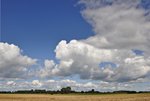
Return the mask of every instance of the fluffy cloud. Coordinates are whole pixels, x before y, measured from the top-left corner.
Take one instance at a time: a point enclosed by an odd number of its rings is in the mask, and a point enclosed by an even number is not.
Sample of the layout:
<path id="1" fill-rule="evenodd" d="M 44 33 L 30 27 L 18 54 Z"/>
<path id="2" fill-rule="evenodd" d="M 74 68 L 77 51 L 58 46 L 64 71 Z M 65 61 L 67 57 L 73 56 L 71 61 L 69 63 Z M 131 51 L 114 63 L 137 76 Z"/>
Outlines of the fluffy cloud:
<path id="1" fill-rule="evenodd" d="M 45 64 L 44 69 L 43 68 L 40 72 L 41 76 L 47 75 L 48 76 L 56 75 L 61 76 L 68 76 L 74 74 L 78 74 L 80 75 L 82 79 L 88 79 L 92 78 L 91 75 L 92 72 L 99 73 L 101 72 L 98 67 L 99 67 L 99 63 L 102 61 L 105 61 L 112 60 L 112 51 L 116 52 L 115 51 L 117 50 L 111 50 L 113 51 L 107 50 L 100 50 L 90 45 L 74 40 L 71 41 L 71 42 L 67 44 L 66 41 L 61 41 L 56 48 L 56 51 L 55 49 L 57 59 L 59 59 L 61 60 L 59 64 L 55 64 L 54 61 L 50 60 L 45 60 Z"/>
<path id="2" fill-rule="evenodd" d="M 4 90 L 5 89 L 14 91 L 12 90 L 22 90 L 39 89 L 55 90 L 59 90 L 63 87 L 65 87 L 69 86 L 73 89 L 72 90 L 80 91 L 84 90 L 82 91 L 88 91 L 92 89 L 94 89 L 98 91 L 106 91 L 123 90 L 149 90 L 145 88 L 146 87 L 144 86 L 149 87 L 148 85 L 142 86 L 139 88 L 138 87 L 134 82 L 134 84 L 129 82 L 130 83 L 117 83 L 119 84 L 114 83 L 102 82 L 104 81 L 99 82 L 87 81 L 85 82 L 81 81 L 83 82 L 78 82 L 74 80 L 67 79 L 62 79 L 64 80 L 41 80 L 25 81 L 27 82 L 23 81 L 6 81 L 0 84 L 0 85 L 2 84 L 3 86 L 0 86 L 0 90 Z"/>
<path id="3" fill-rule="evenodd" d="M 53 70 L 56 65 L 53 60 L 45 60 L 44 64 L 44 68 L 43 68 L 39 71 L 37 71 L 37 74 L 41 76 L 40 77 L 44 78 L 45 77 L 51 77 L 52 75 L 52 71 L 56 71 L 54 70 Z"/>
<path id="4" fill-rule="evenodd" d="M 17 84 L 13 81 L 9 81 L 5 84 L 11 86 L 13 86 Z"/>
<path id="5" fill-rule="evenodd" d="M 12 44 L 4 43 L 0 42 L 0 78 L 21 78 L 25 77 L 25 76 L 27 72 L 28 67 L 34 65 L 36 63 L 36 59 L 33 59 L 27 56 L 22 55 L 21 52 L 22 51 L 19 47 Z"/>
<path id="6" fill-rule="evenodd" d="M 40 80 L 33 80 L 32 83 L 33 86 L 37 86 L 38 87 L 42 86 L 42 83 L 38 81 Z"/>
<path id="7" fill-rule="evenodd" d="M 115 49 L 113 50 L 94 48 L 93 46 L 80 42 L 74 40 L 67 44 L 65 41 L 60 42 L 55 51 L 56 51 L 56 55 L 57 59 L 61 59 L 59 64 L 55 64 L 54 61 L 50 60 L 45 60 L 45 65 L 43 69 L 42 68 L 39 74 L 43 77 L 62 76 L 70 76 L 75 74 L 79 75 L 81 79 L 90 79 L 108 81 L 113 81 L 124 82 L 132 80 L 136 80 L 140 78 L 143 78 L 148 76 L 150 72 L 150 58 L 148 58 L 144 56 L 138 56 L 134 53 L 131 51 L 120 51 Z M 107 61 L 108 61 L 116 64 L 116 67 L 110 66 L 112 65 L 102 67 L 101 68 L 100 63 Z"/>
<path id="8" fill-rule="evenodd" d="M 6 89 L 10 90 L 25 89 L 46 89 L 55 90 L 65 86 L 71 86 L 75 90 L 89 90 L 94 89 L 102 91 L 113 90 L 132 90 L 147 90 L 146 87 L 141 88 L 137 87 L 136 83 L 142 82 L 146 82 L 150 81 L 150 31 L 150 15 L 149 10 L 142 8 L 140 0 L 80 0 L 78 3 L 85 7 L 81 12 L 82 15 L 89 24 L 91 24 L 95 33 L 96 34 L 86 39 L 78 40 L 72 40 L 68 42 L 64 40 L 60 41 L 55 50 L 57 62 L 50 60 L 46 59 L 44 62 L 44 66 L 39 70 L 34 69 L 30 71 L 29 67 L 36 64 L 36 60 L 22 54 L 22 50 L 18 47 L 12 44 L 4 43 L 0 42 L 0 77 L 11 81 L 0 81 L 0 90 Z M 79 82 L 72 80 L 67 79 L 61 80 L 45 80 L 45 78 L 64 77 L 73 76 L 76 75 L 80 77 L 80 79 L 89 80 L 88 82 Z M 11 78 L 23 78 L 29 76 L 35 76 L 39 77 L 44 78 L 44 81 L 37 80 L 29 81 L 12 81 Z M 137 54 L 134 50 L 142 51 L 142 54 Z"/>
<path id="9" fill-rule="evenodd" d="M 83 17 L 93 26 L 93 30 L 95 31 L 96 35 L 85 40 L 84 41 L 94 46 L 102 48 L 129 49 L 138 49 L 146 51 L 144 52 L 149 52 L 150 47 L 149 42 L 150 44 L 150 23 L 145 15 L 145 10 L 141 8 L 137 8 L 137 5 L 141 4 L 138 2 L 141 0 L 125 0 L 127 1 L 119 0 L 118 1 L 112 0 L 112 3 L 114 4 L 102 6 L 94 8 L 89 8 L 89 6 L 85 6 L 88 7 L 84 10 L 82 12 Z M 83 0 L 85 4 L 90 4 L 88 5 L 92 4 L 88 2 L 91 0 Z M 97 2 L 95 2 L 93 0 L 92 6 L 94 6 L 94 2 L 95 4 L 99 1 L 97 0 L 96 0 Z M 104 2 L 99 3 L 102 5 L 103 3 Z"/>
<path id="10" fill-rule="evenodd" d="M 89 22 L 93 27 L 93 29 L 96 34 L 86 39 L 80 40 L 72 40 L 68 43 L 64 40 L 60 42 L 57 46 L 55 51 L 56 53 L 56 57 L 59 61 L 58 65 L 51 60 L 46 60 L 44 68 L 40 70 L 40 74 L 44 77 L 63 76 L 70 76 L 76 74 L 82 79 L 90 79 L 106 81 L 113 82 L 121 82 L 136 81 L 140 79 L 149 78 L 150 74 L 150 52 L 149 54 L 150 46 L 150 23 L 148 17 L 146 17 L 150 15 L 144 15 L 148 12 L 140 6 L 140 0 L 125 0 L 127 1 L 119 0 L 82 0 L 79 2 L 85 6 L 81 13 L 88 23 Z M 100 63 L 107 62 L 115 64 L 115 66 L 110 65 L 102 66 L 101 68 Z M 132 50 L 138 50 L 143 51 L 143 54 L 138 55 Z"/>

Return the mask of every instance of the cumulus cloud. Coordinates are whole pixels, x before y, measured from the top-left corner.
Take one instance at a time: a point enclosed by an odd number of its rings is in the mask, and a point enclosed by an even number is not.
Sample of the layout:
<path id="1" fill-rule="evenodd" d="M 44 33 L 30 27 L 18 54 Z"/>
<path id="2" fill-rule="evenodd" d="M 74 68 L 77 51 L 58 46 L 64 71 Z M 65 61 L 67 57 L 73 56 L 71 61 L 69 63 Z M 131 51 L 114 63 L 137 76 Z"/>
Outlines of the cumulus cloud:
<path id="1" fill-rule="evenodd" d="M 36 64 L 36 59 L 33 59 L 27 56 L 23 55 L 22 56 L 22 51 L 19 47 L 12 44 L 11 44 L 0 42 L 0 78 L 24 78 L 26 76 L 28 68 L 33 65 Z"/>
<path id="2" fill-rule="evenodd" d="M 76 74 L 82 79 L 86 79 L 99 80 L 113 82 L 123 82 L 136 81 L 140 79 L 149 78 L 150 74 L 150 52 L 149 54 L 150 46 L 150 22 L 147 16 L 150 16 L 145 14 L 148 12 L 143 8 L 139 6 L 141 2 L 140 0 L 86 0 L 81 0 L 78 2 L 86 7 L 80 12 L 85 19 L 85 20 L 91 24 L 95 33 L 96 34 L 86 39 L 78 40 L 72 40 L 68 43 L 63 39 L 57 46 L 55 50 L 56 54 L 56 57 L 60 62 L 55 64 L 53 60 L 46 60 L 44 68 L 40 70 L 39 74 L 42 74 L 43 77 L 64 76 L 70 76 Z M 109 65 L 101 67 L 100 64 L 104 62 L 109 62 L 115 64 L 115 66 Z M 138 50 L 143 51 L 143 54 L 138 55 L 132 50 Z"/>
<path id="3" fill-rule="evenodd" d="M 13 81 L 8 81 L 6 84 L 6 85 L 11 86 L 13 86 L 17 84 Z"/>
<path id="4" fill-rule="evenodd" d="M 44 66 L 40 70 L 28 72 L 28 68 L 36 63 L 36 60 L 22 54 L 21 50 L 19 47 L 12 44 L 4 43 L 0 42 L 0 78 L 23 78 L 30 75 L 39 76 L 42 78 L 49 78 L 57 76 L 65 77 L 74 75 L 78 75 L 82 79 L 95 80 L 109 82 L 129 82 L 148 81 L 150 77 L 150 38 L 150 22 L 148 17 L 147 10 L 141 7 L 140 4 L 141 4 L 140 0 L 81 0 L 78 2 L 86 7 L 81 11 L 81 14 L 89 24 L 93 27 L 94 35 L 86 39 L 78 40 L 72 40 L 68 42 L 64 40 L 60 41 L 55 50 L 56 55 L 57 63 L 53 60 L 46 59 L 44 62 Z M 28 86 L 43 87 L 44 84 L 38 80 L 34 80 L 30 83 L 26 82 Z M 79 85 L 83 87 L 82 84 L 78 84 L 74 81 L 65 80 L 67 81 L 61 81 L 61 86 L 59 85 L 55 88 L 60 88 L 63 84 L 63 82 L 68 82 L 68 84 Z M 83 85 L 86 87 L 98 87 L 90 82 Z M 6 85 L 16 85 L 14 81 L 9 81 Z M 45 84 L 52 83 L 56 83 L 56 81 L 51 80 L 43 83 Z M 134 50 L 142 51 L 142 54 L 137 54 Z M 100 65 L 104 63 L 106 65 Z"/>
<path id="5" fill-rule="evenodd" d="M 22 54 L 22 50 L 17 46 L 11 44 L 0 42 L 0 79 L 8 79 L 5 81 L 0 81 L 0 89 L 16 90 L 29 89 L 45 89 L 56 90 L 66 86 L 71 86 L 75 90 L 89 90 L 94 89 L 102 91 L 123 90 L 148 90 L 144 86 L 140 88 L 137 87 L 136 83 L 143 82 L 149 82 L 150 80 L 150 29 L 150 15 L 149 11 L 141 6 L 141 0 L 80 0 L 78 3 L 85 7 L 81 10 L 81 14 L 86 21 L 93 27 L 94 35 L 89 37 L 86 39 L 76 40 L 72 40 L 68 42 L 65 40 L 60 41 L 55 50 L 57 62 L 53 60 L 46 59 L 43 66 L 38 70 L 34 69 L 30 71 L 29 67 L 35 64 L 37 60 Z M 46 80 L 53 77 L 64 77 L 73 76 L 75 75 L 79 76 L 79 78 L 85 80 L 89 80 L 86 82 L 79 82 L 72 80 L 68 79 L 58 80 Z M 35 76 L 38 78 L 36 80 L 28 81 L 14 81 L 10 78 L 24 78 L 29 76 Z M 44 78 L 43 82 L 37 77 Z M 143 53 L 135 53 L 135 50 Z"/>
<path id="6" fill-rule="evenodd" d="M 56 51 L 56 57 L 61 60 L 59 64 L 55 64 L 54 61 L 50 60 L 45 60 L 45 64 L 44 68 L 42 68 L 39 74 L 43 77 L 62 76 L 70 76 L 75 74 L 79 75 L 81 79 L 90 79 L 108 81 L 114 82 L 115 81 L 122 82 L 139 79 L 140 78 L 144 78 L 148 76 L 150 72 L 150 65 L 149 67 L 150 62 L 150 58 L 147 58 L 143 56 L 138 56 L 131 51 L 121 51 L 114 49 L 108 50 L 103 49 L 95 48 L 90 45 L 84 44 L 81 42 L 73 41 L 74 44 L 71 42 L 67 44 L 66 41 L 64 45 L 62 45 L 62 42 L 57 46 Z M 100 67 L 100 63 L 104 61 L 104 62 L 107 61 L 118 64 L 115 66 L 117 67 L 108 66 Z"/>
<path id="7" fill-rule="evenodd" d="M 145 16 L 145 10 L 141 8 L 137 8 L 137 7 L 140 3 L 139 0 L 125 0 L 127 1 L 119 0 L 118 1 L 112 0 L 112 4 L 111 5 L 107 5 L 94 8 L 89 8 L 88 9 L 88 5 L 87 6 L 86 5 L 87 9 L 83 10 L 82 13 L 83 17 L 93 26 L 93 30 L 95 31 L 96 35 L 85 40 L 84 41 L 97 47 L 103 48 L 107 48 L 126 49 L 138 49 L 150 52 L 148 51 L 150 47 L 149 45 L 150 39 L 150 23 Z M 89 1 L 93 2 L 92 5 L 93 6 L 98 2 L 98 0 L 96 0 L 97 2 L 93 1 L 89 0 L 83 0 L 82 2 L 85 4 L 91 4 Z M 99 3 L 102 4 L 104 3 Z"/>
<path id="8" fill-rule="evenodd" d="M 100 50 L 90 45 L 80 42 L 76 40 L 72 40 L 68 45 L 66 41 L 61 41 L 56 48 L 55 53 L 56 51 L 56 58 L 61 60 L 59 64 L 55 64 L 53 60 L 45 60 L 45 64 L 44 68 L 40 71 L 40 73 L 43 77 L 44 75 L 51 76 L 55 75 L 62 76 L 68 76 L 74 74 L 80 74 L 81 78 L 85 79 L 89 79 L 92 78 L 91 75 L 92 72 L 99 73 L 101 72 L 98 67 L 99 67 L 99 63 L 102 61 L 113 60 L 110 58 L 114 57 L 112 56 L 112 52 L 113 51 L 117 51 L 115 50 L 109 51 L 111 50 Z"/>
<path id="9" fill-rule="evenodd" d="M 0 86 L 0 90 L 4 90 L 5 89 L 14 91 L 15 90 L 22 90 L 39 89 L 55 90 L 59 90 L 63 87 L 65 87 L 69 86 L 73 89 L 71 90 L 82 91 L 88 91 L 92 89 L 95 89 L 97 91 L 106 91 L 123 90 L 138 90 L 136 91 L 143 90 L 149 90 L 144 87 L 146 86 L 141 86 L 141 88 L 138 88 L 138 85 L 134 84 L 129 82 L 130 83 L 118 83 L 118 84 L 111 82 L 113 83 L 106 82 L 100 81 L 102 82 L 85 81 L 87 82 L 78 82 L 74 80 L 66 79 L 59 80 L 55 80 L 49 79 L 51 80 L 39 80 L 25 81 L 27 82 L 23 81 L 6 81 L 0 84 L 0 85 L 2 84 L 3 86 Z M 147 84 L 146 87 L 149 87 Z"/>
<path id="10" fill-rule="evenodd" d="M 42 86 L 42 84 L 43 83 L 39 82 L 39 80 L 33 80 L 32 83 L 33 86 L 38 87 Z"/>
<path id="11" fill-rule="evenodd" d="M 53 60 L 48 60 L 48 59 L 44 61 L 44 68 L 43 68 L 39 71 L 37 71 L 37 74 L 41 76 L 39 77 L 51 77 L 52 75 L 52 70 L 55 71 L 53 70 L 56 65 L 55 64 Z"/>

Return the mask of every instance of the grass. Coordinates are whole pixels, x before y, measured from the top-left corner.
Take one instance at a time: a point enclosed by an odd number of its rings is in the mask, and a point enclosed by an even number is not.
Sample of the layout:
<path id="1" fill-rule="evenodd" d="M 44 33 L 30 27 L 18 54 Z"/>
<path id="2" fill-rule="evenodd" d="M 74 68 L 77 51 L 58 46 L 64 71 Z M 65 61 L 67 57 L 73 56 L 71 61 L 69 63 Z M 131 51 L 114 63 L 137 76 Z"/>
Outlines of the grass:
<path id="1" fill-rule="evenodd" d="M 68 94 L 60 95 L 40 94 L 0 94 L 0 101 L 150 101 L 150 94 L 107 94 L 105 95 L 106 94 L 98 95 L 70 95 Z"/>

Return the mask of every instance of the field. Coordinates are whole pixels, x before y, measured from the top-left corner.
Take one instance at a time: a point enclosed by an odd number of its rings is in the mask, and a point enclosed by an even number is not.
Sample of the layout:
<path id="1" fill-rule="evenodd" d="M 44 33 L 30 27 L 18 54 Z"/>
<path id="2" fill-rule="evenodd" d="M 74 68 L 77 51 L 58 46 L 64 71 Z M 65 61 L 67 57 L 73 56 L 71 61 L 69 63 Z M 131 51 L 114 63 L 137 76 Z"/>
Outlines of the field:
<path id="1" fill-rule="evenodd" d="M 0 94 L 0 101 L 150 101 L 150 94 L 113 94 L 97 95 L 54 95 L 44 94 L 46 95 L 38 94 Z"/>

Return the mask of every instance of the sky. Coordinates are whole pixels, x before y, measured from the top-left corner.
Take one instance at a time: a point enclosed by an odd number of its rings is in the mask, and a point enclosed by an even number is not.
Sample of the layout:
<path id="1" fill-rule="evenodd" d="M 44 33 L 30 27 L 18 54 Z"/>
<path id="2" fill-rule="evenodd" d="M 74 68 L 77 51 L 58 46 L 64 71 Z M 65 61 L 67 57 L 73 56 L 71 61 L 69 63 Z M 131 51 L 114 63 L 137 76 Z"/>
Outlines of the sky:
<path id="1" fill-rule="evenodd" d="M 1 40 L 4 42 L 11 43 L 17 45 L 23 49 L 27 55 L 30 55 L 35 58 L 43 58 L 41 59 L 47 58 L 54 57 L 54 50 L 59 41 L 64 39 L 68 41 L 72 39 L 79 39 L 86 38 L 91 35 L 93 34 L 91 27 L 82 17 L 79 11 L 80 9 L 81 8 L 77 7 L 74 6 L 78 3 L 74 0 L 68 0 L 64 1 L 56 0 L 43 0 L 45 1 L 37 0 L 6 0 L 2 0 L 2 36 Z M 39 47 L 40 44 L 40 49 Z"/>
<path id="2" fill-rule="evenodd" d="M 70 86 L 75 90 L 89 90 L 94 89 L 100 91 L 129 90 L 134 90 L 138 91 L 143 90 L 150 90 L 150 38 L 150 0 L 78 0 L 1 0 L 1 16 L 0 49 L 0 90 L 9 90 L 32 89 L 43 89 L 54 90 L 61 89 L 61 87 Z"/>

